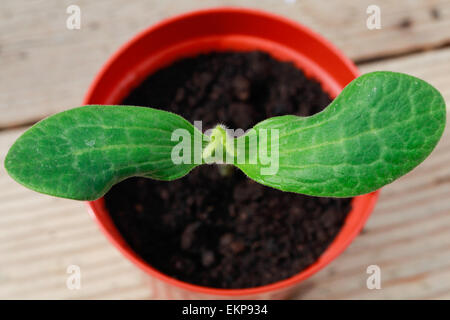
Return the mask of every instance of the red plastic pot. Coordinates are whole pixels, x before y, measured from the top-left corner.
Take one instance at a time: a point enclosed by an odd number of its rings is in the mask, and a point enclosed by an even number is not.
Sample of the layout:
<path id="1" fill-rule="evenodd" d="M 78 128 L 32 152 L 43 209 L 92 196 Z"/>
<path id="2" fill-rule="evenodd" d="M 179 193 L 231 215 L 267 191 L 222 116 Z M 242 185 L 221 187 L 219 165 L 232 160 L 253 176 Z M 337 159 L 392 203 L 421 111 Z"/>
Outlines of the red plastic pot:
<path id="1" fill-rule="evenodd" d="M 113 55 L 99 73 L 92 84 L 84 100 L 84 104 L 117 104 L 149 74 L 180 58 L 210 51 L 233 50 L 237 51 L 260 50 L 268 52 L 277 59 L 292 61 L 309 76 L 318 80 L 329 94 L 334 97 L 353 79 L 358 75 L 358 71 L 351 61 L 326 40 L 303 26 L 281 17 L 255 10 L 239 8 L 218 8 L 197 11 L 181 15 L 164 21 L 147 29 L 132 39 Z M 269 285 L 247 289 L 218 289 L 194 285 L 177 280 L 162 273 L 151 267 L 128 246 L 114 225 L 101 199 L 89 203 L 92 215 L 108 238 L 125 256 L 149 275 L 149 281 L 155 298 L 258 298 L 284 298 L 303 281 L 327 265 L 341 253 L 359 233 L 374 207 L 379 192 L 375 192 L 354 198 L 352 208 L 341 231 L 329 247 L 314 264 L 292 277 Z"/>

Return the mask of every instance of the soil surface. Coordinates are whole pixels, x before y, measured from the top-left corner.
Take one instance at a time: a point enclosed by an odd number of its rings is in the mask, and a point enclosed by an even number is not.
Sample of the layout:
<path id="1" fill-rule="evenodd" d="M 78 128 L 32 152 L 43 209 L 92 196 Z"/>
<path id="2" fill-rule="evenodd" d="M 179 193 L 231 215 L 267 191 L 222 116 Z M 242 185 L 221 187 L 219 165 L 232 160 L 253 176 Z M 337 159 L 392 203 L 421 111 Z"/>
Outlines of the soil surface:
<path id="1" fill-rule="evenodd" d="M 131 247 L 152 266 L 166 274 L 187 282 L 216 288 L 246 288 L 269 284 L 296 274 L 316 261 L 339 232 L 351 207 L 351 199 L 320 198 L 282 192 L 253 182 L 235 168 L 228 177 L 221 176 L 215 165 L 197 167 L 184 178 L 170 182 L 156 181 L 143 178 L 131 178 L 116 185 L 105 197 L 106 205 L 117 227 Z M 287 62 L 280 62 L 261 52 L 244 53 L 212 53 L 182 60 L 151 75 L 123 101 L 124 105 L 150 106 L 178 113 L 190 121 L 203 120 L 203 130 L 213 127 L 219 122 L 231 128 L 247 129 L 266 118 L 288 114 L 307 116 L 321 111 L 331 100 L 316 81 L 306 78 L 303 72 Z"/>

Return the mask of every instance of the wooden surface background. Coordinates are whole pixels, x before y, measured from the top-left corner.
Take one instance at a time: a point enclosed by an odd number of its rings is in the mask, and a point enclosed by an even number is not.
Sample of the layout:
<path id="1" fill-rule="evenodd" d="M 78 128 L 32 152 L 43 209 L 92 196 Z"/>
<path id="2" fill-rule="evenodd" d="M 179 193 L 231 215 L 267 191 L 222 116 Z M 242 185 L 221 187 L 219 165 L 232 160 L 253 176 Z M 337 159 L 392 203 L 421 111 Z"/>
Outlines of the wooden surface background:
<path id="1" fill-rule="evenodd" d="M 2 0 L 0 4 L 0 158 L 1 164 L 10 145 L 28 126 L 49 114 L 79 105 L 94 75 L 107 58 L 124 42 L 137 32 L 166 17 L 193 9 L 224 5 L 255 7 L 283 15 L 307 25 L 325 36 L 356 62 L 362 71 L 383 70 L 401 71 L 423 78 L 438 88 L 450 105 L 450 1 L 441 0 L 381 1 L 269 0 L 228 0 L 126 1 L 122 0 L 70 1 L 53 0 L 39 1 Z M 303 283 L 296 298 L 308 299 L 349 298 L 373 299 L 386 298 L 406 298 L 449 299 L 450 294 L 450 134 L 448 129 L 430 158 L 411 173 L 383 189 L 377 206 L 364 231 L 343 254 L 325 269 Z M 0 298 L 49 298 L 53 299 L 70 298 L 153 298 L 140 271 L 129 262 L 105 239 L 89 216 L 84 203 L 54 198 L 32 192 L 12 181 L 0 165 Z M 69 4 L 79 4 L 82 13 L 81 30 L 71 31 L 65 28 L 66 9 Z M 382 290 L 368 290 L 366 286 L 366 267 L 373 264 L 381 266 Z M 82 272 L 82 287 L 79 291 L 66 289 L 67 265 L 80 265 Z M 366 29 L 366 8 L 373 3 L 381 8 L 381 30 Z"/>

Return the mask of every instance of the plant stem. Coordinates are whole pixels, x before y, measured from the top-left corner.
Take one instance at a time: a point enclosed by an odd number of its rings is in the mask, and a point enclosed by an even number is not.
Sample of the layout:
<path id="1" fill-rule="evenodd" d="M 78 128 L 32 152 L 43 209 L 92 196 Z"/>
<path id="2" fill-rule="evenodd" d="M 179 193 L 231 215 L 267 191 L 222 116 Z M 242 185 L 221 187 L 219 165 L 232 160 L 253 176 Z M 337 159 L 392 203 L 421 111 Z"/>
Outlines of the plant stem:
<path id="1" fill-rule="evenodd" d="M 233 170 L 233 166 L 228 164 L 217 164 L 219 172 L 220 173 L 222 177 L 228 177 L 232 175 Z"/>

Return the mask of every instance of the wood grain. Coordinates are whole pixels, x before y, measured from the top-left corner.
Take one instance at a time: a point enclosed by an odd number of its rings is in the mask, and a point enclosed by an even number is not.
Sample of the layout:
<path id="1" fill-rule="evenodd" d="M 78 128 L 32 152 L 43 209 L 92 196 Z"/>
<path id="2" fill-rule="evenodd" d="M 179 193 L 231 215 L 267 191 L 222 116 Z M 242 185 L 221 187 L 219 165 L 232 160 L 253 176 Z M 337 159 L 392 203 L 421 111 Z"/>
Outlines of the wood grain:
<path id="1" fill-rule="evenodd" d="M 366 26 L 367 15 L 366 10 L 369 5 L 374 4 L 373 0 L 345 1 L 305 0 L 288 3 L 281 0 L 205 0 L 201 1 L 181 0 L 174 1 L 138 0 L 127 2 L 120 0 L 80 0 L 75 3 L 81 8 L 81 30 L 68 30 L 65 26 L 67 17 L 66 8 L 74 1 L 64 0 L 43 0 L 27 1 L 3 0 L 0 9 L 0 69 L 2 73 L 0 80 L 0 128 L 29 124 L 55 112 L 78 106 L 95 74 L 110 55 L 122 44 L 139 31 L 164 18 L 194 9 L 228 5 L 252 7 L 283 15 L 302 23 L 325 36 L 352 58 L 359 61 L 447 45 L 450 40 L 450 0 L 375 1 L 381 10 L 381 30 L 369 30 Z"/>

